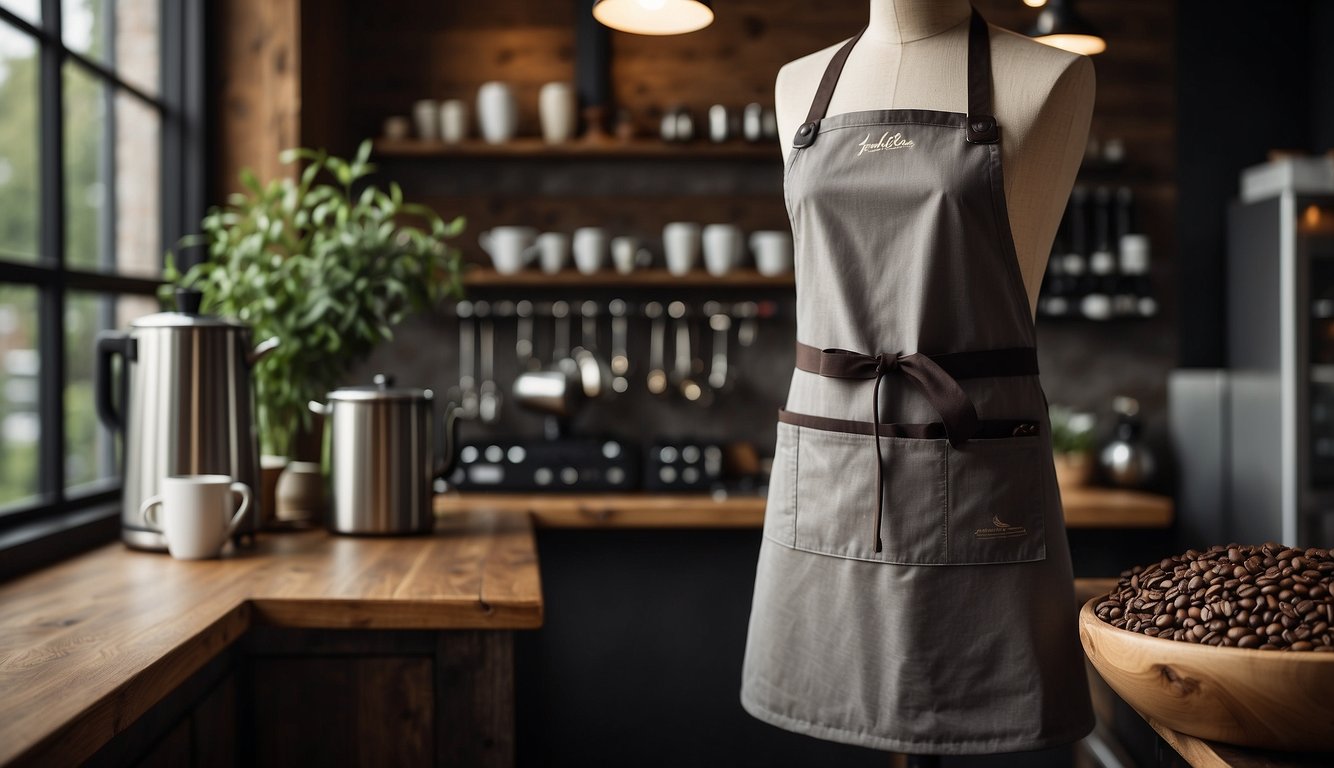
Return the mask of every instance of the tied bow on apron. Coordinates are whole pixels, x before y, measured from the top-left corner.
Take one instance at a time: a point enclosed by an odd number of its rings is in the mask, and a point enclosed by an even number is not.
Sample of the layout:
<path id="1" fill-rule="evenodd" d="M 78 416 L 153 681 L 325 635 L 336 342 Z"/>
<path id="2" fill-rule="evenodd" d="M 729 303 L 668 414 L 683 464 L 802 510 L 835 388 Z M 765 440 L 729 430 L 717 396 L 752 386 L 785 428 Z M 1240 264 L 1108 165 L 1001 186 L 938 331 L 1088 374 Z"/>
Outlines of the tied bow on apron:
<path id="1" fill-rule="evenodd" d="M 971 438 L 977 429 L 978 415 L 971 400 L 955 379 L 930 357 L 919 352 L 905 355 L 886 353 L 872 355 L 840 349 L 817 350 L 807 347 L 798 351 L 799 357 L 816 358 L 798 361 L 808 363 L 799 367 L 826 377 L 849 379 L 875 379 L 872 400 L 873 433 L 876 452 L 877 502 L 874 523 L 875 552 L 882 552 L 881 525 L 884 493 L 883 454 L 880 438 L 879 390 L 882 380 L 891 373 L 899 371 L 917 383 L 926 398 L 940 416 L 950 444 L 957 449 Z"/>

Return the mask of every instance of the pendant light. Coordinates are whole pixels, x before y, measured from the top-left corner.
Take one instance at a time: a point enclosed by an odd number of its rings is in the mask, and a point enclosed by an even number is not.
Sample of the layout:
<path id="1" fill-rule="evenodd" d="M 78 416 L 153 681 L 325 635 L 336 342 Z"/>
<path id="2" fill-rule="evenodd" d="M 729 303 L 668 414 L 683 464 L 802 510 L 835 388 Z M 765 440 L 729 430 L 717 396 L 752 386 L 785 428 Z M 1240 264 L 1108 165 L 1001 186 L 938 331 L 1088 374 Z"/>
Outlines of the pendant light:
<path id="1" fill-rule="evenodd" d="M 1074 0 L 1047 0 L 1034 26 L 1027 34 L 1040 42 L 1076 53 L 1090 56 L 1102 53 L 1106 48 L 1106 41 L 1085 18 L 1078 14 L 1074 7 Z M 1030 0 L 1025 0 L 1026 4 L 1035 5 Z"/>
<path id="2" fill-rule="evenodd" d="M 715 17 L 709 0 L 596 0 L 592 12 L 597 20 L 606 26 L 619 31 L 649 35 L 671 35 L 692 32 L 710 25 Z"/>

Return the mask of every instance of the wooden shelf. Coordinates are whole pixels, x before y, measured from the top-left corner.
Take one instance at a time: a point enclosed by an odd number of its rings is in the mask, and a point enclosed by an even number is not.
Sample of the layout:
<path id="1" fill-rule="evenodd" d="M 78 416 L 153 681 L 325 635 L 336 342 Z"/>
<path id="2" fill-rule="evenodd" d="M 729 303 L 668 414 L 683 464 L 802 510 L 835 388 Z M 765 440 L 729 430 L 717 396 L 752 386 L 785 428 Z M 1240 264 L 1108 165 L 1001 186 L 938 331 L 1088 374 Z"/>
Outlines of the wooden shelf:
<path id="1" fill-rule="evenodd" d="M 1139 491 L 1085 486 L 1081 487 L 1061 487 L 1061 493 L 1067 528 L 1078 529 L 1158 529 L 1170 527 L 1174 518 L 1174 509 L 1172 499 L 1166 496 Z"/>
<path id="2" fill-rule="evenodd" d="M 489 511 L 525 512 L 532 516 L 536 525 L 548 528 L 760 528 L 763 522 L 765 498 L 755 495 L 738 495 L 720 498 L 704 495 L 634 493 L 628 494 L 573 494 L 466 493 L 441 495 L 436 498 L 436 514 Z M 1174 519 L 1171 498 L 1140 492 L 1099 488 L 1061 489 L 1067 529 L 1159 529 L 1169 527 Z"/>
<path id="3" fill-rule="evenodd" d="M 502 144 L 489 144 L 475 139 L 456 144 L 447 144 L 441 141 L 393 140 L 380 138 L 374 141 L 375 156 L 386 158 L 560 159 L 585 158 L 661 159 L 665 160 L 694 158 L 750 160 L 767 160 L 781 165 L 782 155 L 777 142 L 748 143 L 743 141 L 732 141 L 716 144 L 705 141 L 677 144 L 651 139 L 638 139 L 626 142 L 589 143 L 579 140 L 553 145 L 536 138 L 518 138 Z"/>
<path id="4" fill-rule="evenodd" d="M 753 269 L 738 269 L 722 276 L 714 276 L 700 269 L 682 276 L 676 276 L 661 268 L 640 270 L 624 275 L 609 269 L 587 275 L 572 269 L 553 274 L 534 269 L 530 269 L 511 274 L 502 274 L 490 267 L 470 267 L 463 275 L 463 284 L 469 288 L 514 287 L 537 288 L 621 287 L 762 288 L 790 288 L 795 285 L 792 273 L 767 278 Z"/>

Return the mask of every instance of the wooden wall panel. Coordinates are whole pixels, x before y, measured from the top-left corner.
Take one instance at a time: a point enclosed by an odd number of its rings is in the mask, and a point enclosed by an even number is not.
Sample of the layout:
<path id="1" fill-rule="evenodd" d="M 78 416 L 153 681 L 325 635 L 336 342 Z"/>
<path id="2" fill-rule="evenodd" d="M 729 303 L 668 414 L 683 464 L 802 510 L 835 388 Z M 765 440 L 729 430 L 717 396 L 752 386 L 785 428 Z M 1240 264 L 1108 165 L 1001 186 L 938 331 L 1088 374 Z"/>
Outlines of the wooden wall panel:
<path id="1" fill-rule="evenodd" d="M 278 154 L 283 148 L 296 146 L 300 138 L 301 105 L 299 32 L 301 0 L 220 0 L 212 5 L 211 29 L 215 61 L 211 68 L 212 90 L 216 95 L 214 107 L 212 169 L 215 200 L 224 200 L 226 193 L 238 190 L 237 175 L 244 166 L 253 169 L 262 180 L 292 171 L 278 162 Z"/>

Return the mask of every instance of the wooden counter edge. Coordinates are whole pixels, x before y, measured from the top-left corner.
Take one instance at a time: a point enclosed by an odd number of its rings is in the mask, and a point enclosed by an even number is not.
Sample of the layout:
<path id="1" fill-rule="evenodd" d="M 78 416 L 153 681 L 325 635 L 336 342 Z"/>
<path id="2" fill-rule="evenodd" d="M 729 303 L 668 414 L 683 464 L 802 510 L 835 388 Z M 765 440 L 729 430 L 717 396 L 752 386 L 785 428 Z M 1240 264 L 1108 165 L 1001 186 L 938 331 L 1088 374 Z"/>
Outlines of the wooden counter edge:
<path id="1" fill-rule="evenodd" d="M 1159 735 L 1174 750 L 1194 768 L 1236 768 L 1231 764 L 1217 754 L 1208 742 L 1195 737 L 1182 734 L 1162 724 L 1156 720 L 1139 713 Z"/>
<path id="2" fill-rule="evenodd" d="M 597 494 L 466 492 L 437 495 L 435 509 L 438 516 L 468 511 L 520 512 L 529 515 L 538 528 L 556 529 L 759 529 L 763 524 L 765 497 L 756 495 L 737 495 L 716 499 L 700 494 L 609 493 Z M 1134 490 L 1085 488 L 1061 488 L 1066 527 L 1075 530 L 1162 529 L 1170 527 L 1175 516 L 1171 498 Z"/>
<path id="3" fill-rule="evenodd" d="M 540 628 L 545 617 L 531 522 L 525 515 L 520 523 L 490 520 L 483 532 L 511 548 L 487 559 L 482 568 L 493 568 L 497 563 L 517 570 L 515 582 L 524 587 L 518 593 L 492 590 L 483 578 L 477 598 L 418 597 L 362 599 L 351 597 L 269 595 L 262 580 L 246 594 L 216 601 L 217 617 L 210 619 L 200 629 L 136 669 L 127 669 L 123 680 L 47 731 L 32 734 L 31 740 L 0 744 L 0 766 L 80 764 L 243 636 L 252 627 L 260 624 L 288 628 L 411 630 L 520 630 Z M 517 540 L 531 555 L 511 549 Z M 78 557 L 90 557 L 105 548 Z M 481 515 L 465 515 L 475 521 Z"/>

